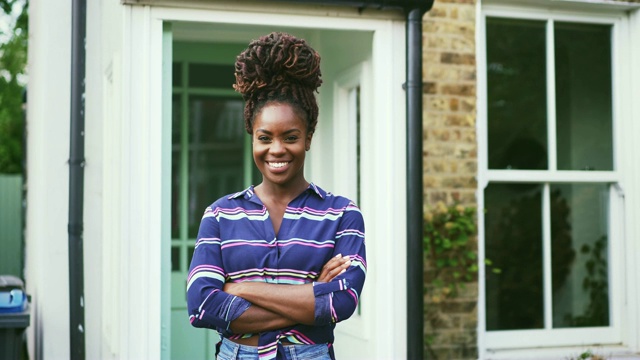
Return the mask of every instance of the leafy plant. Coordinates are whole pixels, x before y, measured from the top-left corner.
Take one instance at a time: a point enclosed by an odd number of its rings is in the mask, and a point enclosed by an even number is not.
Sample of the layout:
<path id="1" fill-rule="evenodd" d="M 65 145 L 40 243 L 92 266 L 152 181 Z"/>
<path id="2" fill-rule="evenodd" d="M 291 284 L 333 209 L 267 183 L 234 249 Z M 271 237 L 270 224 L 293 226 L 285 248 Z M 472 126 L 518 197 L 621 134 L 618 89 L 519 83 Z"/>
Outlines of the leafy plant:
<path id="1" fill-rule="evenodd" d="M 475 281 L 478 270 L 476 244 L 474 240 L 476 235 L 475 214 L 475 208 L 460 205 L 446 206 L 443 202 L 438 202 L 435 208 L 425 213 L 424 236 L 424 250 L 430 271 L 427 279 L 431 286 L 432 291 L 431 296 L 433 302 L 438 302 L 444 297 L 451 297 L 456 296 L 459 290 L 464 287 L 464 283 Z"/>
<path id="2" fill-rule="evenodd" d="M 438 202 L 434 208 L 426 212 L 424 218 L 424 234 L 423 238 L 426 269 L 425 284 L 425 292 L 429 303 L 425 308 L 425 319 L 427 323 L 427 332 L 424 337 L 424 343 L 430 359 L 436 360 L 441 356 L 452 357 L 451 353 L 444 353 L 436 351 L 437 344 L 440 340 L 440 330 L 451 327 L 450 320 L 443 311 L 451 304 L 455 303 L 460 290 L 465 288 L 465 284 L 477 281 L 478 267 L 476 237 L 477 232 L 475 215 L 476 208 L 459 205 L 446 206 L 443 202 Z M 456 348 L 464 349 L 468 346 L 475 346 L 463 338 L 456 340 Z"/>
<path id="3" fill-rule="evenodd" d="M 607 358 L 606 357 L 599 355 L 595 354 L 590 350 L 588 350 L 583 352 L 576 357 L 569 357 L 568 360 L 604 360 Z"/>

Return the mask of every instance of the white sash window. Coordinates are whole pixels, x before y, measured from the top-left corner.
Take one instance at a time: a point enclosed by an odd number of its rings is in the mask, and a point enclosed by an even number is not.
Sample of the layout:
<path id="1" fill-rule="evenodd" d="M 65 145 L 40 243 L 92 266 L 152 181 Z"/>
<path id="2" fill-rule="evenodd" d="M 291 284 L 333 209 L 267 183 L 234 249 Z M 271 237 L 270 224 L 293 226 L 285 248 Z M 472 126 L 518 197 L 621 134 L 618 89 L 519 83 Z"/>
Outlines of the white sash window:
<path id="1" fill-rule="evenodd" d="M 480 252 L 488 264 L 481 273 L 480 340 L 482 357 L 495 358 L 514 349 L 614 345 L 624 343 L 623 327 L 624 219 L 624 165 L 620 135 L 623 113 L 621 89 L 624 82 L 620 69 L 626 64 L 621 54 L 626 39 L 627 19 L 620 13 L 603 11 L 586 13 L 569 12 L 546 8 L 538 9 L 484 5 L 479 22 L 478 72 L 479 76 L 478 128 L 479 132 L 479 198 Z M 578 354 L 565 350 L 566 358 Z"/>

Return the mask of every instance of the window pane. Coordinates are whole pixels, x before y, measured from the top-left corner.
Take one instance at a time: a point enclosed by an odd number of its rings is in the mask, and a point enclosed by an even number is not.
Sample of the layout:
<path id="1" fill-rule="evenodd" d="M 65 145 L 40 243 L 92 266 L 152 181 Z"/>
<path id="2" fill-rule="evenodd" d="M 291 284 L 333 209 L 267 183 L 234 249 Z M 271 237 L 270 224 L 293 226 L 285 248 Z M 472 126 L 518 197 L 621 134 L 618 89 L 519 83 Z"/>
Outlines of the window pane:
<path id="1" fill-rule="evenodd" d="M 243 101 L 240 97 L 225 98 L 209 96 L 190 97 L 189 176 L 189 199 L 188 203 L 189 225 L 189 238 L 196 237 L 202 214 L 205 208 L 223 195 L 241 190 L 243 186 L 243 159 L 244 137 L 248 136 L 244 130 L 243 113 Z"/>
<path id="2" fill-rule="evenodd" d="M 180 257 L 180 247 L 178 246 L 172 246 L 171 249 L 171 270 L 172 272 L 176 272 L 180 271 L 181 264 Z"/>
<path id="3" fill-rule="evenodd" d="M 487 330 L 539 329 L 544 327 L 543 304 L 543 249 L 541 184 L 490 184 L 485 191 L 485 203 L 487 210 L 485 217 L 485 257 L 493 263 L 486 270 L 486 298 Z"/>
<path id="4" fill-rule="evenodd" d="M 487 48 L 488 134 L 488 164 L 490 169 L 547 169 L 546 80 L 545 21 L 518 20 L 488 17 L 486 23 Z"/>
<path id="5" fill-rule="evenodd" d="M 557 22 L 555 26 L 556 107 L 557 127 L 558 170 L 613 170 L 612 102 L 611 45 L 611 25 L 603 25 L 567 23 Z"/>
<path id="6" fill-rule="evenodd" d="M 563 184 L 551 186 L 552 259 L 553 305 L 553 327 L 609 326 L 608 251 L 608 186 L 604 184 Z"/>
<path id="7" fill-rule="evenodd" d="M 181 87 L 182 85 L 182 63 L 178 62 L 174 62 L 172 65 L 172 83 L 173 87 Z"/>
<path id="8" fill-rule="evenodd" d="M 232 89 L 232 87 L 235 82 L 235 71 L 233 65 L 198 64 L 189 64 L 189 87 L 208 88 Z"/>

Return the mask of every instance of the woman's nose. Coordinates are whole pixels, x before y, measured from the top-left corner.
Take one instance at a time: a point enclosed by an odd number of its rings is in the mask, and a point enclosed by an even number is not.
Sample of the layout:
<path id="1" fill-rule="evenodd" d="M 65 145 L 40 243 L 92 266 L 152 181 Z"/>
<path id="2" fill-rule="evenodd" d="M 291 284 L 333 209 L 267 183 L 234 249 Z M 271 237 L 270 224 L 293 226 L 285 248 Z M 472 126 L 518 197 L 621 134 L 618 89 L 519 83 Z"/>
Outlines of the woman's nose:
<path id="1" fill-rule="evenodd" d="M 281 154 L 285 152 L 285 147 L 282 141 L 278 140 L 276 140 L 272 142 L 269 151 L 270 149 L 270 153 L 275 154 Z"/>

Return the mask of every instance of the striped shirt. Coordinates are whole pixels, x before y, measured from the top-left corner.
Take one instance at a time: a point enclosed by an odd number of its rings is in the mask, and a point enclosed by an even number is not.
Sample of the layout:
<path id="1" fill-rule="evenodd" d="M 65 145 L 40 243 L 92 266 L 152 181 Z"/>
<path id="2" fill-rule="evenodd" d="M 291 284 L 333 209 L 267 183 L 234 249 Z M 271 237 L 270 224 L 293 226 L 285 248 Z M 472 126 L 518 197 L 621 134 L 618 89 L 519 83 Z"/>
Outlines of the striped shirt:
<path id="1" fill-rule="evenodd" d="M 335 324 L 350 317 L 357 307 L 366 275 L 366 261 L 363 217 L 357 206 L 348 199 L 327 192 L 311 183 L 307 190 L 290 202 L 286 208 L 278 236 L 276 236 L 267 209 L 255 194 L 252 186 L 241 192 L 220 198 L 205 210 L 201 223 L 187 281 L 187 303 L 190 321 L 193 326 L 215 329 L 221 336 L 233 339 L 248 336 L 252 334 L 233 334 L 230 330 L 230 324 L 252 305 L 240 297 L 227 294 L 222 290 L 225 282 L 255 281 L 279 284 L 301 284 L 312 283 L 315 297 L 315 322 L 313 326 L 300 324 L 292 327 L 260 333 L 258 351 L 260 359 L 280 358 L 281 339 L 297 344 L 312 344 L 327 343 L 332 357 Z M 338 254 L 351 257 L 351 267 L 328 283 L 315 282 L 324 264 Z"/>

